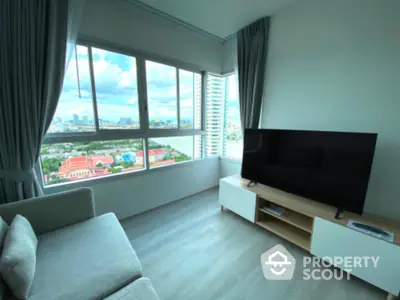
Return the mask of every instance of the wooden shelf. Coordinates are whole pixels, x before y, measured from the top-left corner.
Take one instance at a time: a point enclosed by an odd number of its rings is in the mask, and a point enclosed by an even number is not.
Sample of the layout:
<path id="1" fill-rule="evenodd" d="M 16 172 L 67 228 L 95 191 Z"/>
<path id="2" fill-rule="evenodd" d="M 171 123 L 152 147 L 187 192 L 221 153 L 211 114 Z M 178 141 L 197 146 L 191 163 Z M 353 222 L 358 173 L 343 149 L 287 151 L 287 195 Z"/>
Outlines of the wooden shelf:
<path id="1" fill-rule="evenodd" d="M 284 238 L 300 247 L 309 252 L 310 250 L 311 235 L 304 231 L 286 223 L 277 219 L 270 219 L 256 222 L 256 224 L 281 237 Z"/>
<path id="2" fill-rule="evenodd" d="M 296 212 L 286 209 L 285 213 L 280 216 L 262 208 L 259 208 L 260 211 L 271 216 L 281 220 L 294 226 L 302 230 L 312 233 L 313 219 L 310 217 L 296 213 Z"/>

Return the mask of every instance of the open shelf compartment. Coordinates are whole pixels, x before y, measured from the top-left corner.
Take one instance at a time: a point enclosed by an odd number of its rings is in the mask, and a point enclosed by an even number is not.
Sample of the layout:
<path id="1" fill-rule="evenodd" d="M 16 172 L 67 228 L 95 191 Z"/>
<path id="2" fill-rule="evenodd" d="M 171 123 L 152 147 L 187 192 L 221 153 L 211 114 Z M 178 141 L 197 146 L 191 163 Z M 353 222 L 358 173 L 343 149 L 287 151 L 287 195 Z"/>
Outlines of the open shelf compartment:
<path id="1" fill-rule="evenodd" d="M 274 218 L 269 218 L 261 221 L 257 221 L 256 224 L 281 237 L 293 243 L 307 251 L 310 251 L 311 234 L 301 230 L 293 226 Z"/>
<path id="2" fill-rule="evenodd" d="M 265 207 L 273 203 L 259 197 L 257 201 L 256 224 L 288 240 L 302 248 L 308 251 L 310 251 L 311 236 L 313 223 L 313 218 L 299 213 L 285 207 L 285 212 L 281 215 L 276 214 L 265 209 Z"/>
<path id="3" fill-rule="evenodd" d="M 298 228 L 307 232 L 312 233 L 313 222 L 313 218 L 310 217 L 299 213 L 287 208 L 284 208 L 285 212 L 281 215 L 276 214 L 265 209 L 264 207 L 265 207 L 273 203 L 261 198 L 259 198 L 258 205 L 259 214 L 266 214 L 292 225 Z"/>

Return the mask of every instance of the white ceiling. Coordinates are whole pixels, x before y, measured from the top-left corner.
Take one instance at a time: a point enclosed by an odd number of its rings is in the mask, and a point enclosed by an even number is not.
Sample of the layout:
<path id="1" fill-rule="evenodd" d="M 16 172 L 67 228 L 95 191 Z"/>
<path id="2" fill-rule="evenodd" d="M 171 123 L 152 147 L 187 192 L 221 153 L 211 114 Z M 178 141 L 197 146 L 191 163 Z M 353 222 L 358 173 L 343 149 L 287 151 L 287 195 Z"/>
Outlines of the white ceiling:
<path id="1" fill-rule="evenodd" d="M 141 2 L 153 8 L 205 31 L 221 38 L 225 38 L 235 33 L 245 26 L 262 17 L 275 14 L 279 10 L 295 2 L 297 0 L 138 0 Z"/>

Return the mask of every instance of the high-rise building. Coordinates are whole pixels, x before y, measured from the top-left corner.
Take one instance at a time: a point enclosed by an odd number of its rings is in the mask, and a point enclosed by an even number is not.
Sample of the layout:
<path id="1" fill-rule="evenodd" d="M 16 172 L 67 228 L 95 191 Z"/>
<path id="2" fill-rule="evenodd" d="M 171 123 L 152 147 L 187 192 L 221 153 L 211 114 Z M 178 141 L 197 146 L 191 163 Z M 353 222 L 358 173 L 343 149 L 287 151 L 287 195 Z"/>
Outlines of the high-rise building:
<path id="1" fill-rule="evenodd" d="M 77 114 L 73 114 L 73 124 L 75 125 L 79 125 L 79 116 Z"/>
<path id="2" fill-rule="evenodd" d="M 127 118 L 123 117 L 120 117 L 119 124 L 121 126 L 123 126 L 127 125 Z"/>
<path id="3" fill-rule="evenodd" d="M 222 141 L 223 122 L 224 116 L 224 105 L 226 82 L 225 78 L 220 76 L 212 75 L 208 75 L 206 82 L 206 133 L 206 155 L 208 156 L 219 155 L 221 151 Z"/>
<path id="4" fill-rule="evenodd" d="M 201 129 L 202 125 L 201 123 L 202 107 L 202 103 L 201 99 L 202 95 L 202 78 L 201 74 L 195 74 L 194 77 L 194 128 L 197 129 Z"/>
<path id="5" fill-rule="evenodd" d="M 88 117 L 89 116 L 85 115 L 82 117 L 82 121 L 83 125 L 88 125 L 89 121 L 88 122 Z"/>

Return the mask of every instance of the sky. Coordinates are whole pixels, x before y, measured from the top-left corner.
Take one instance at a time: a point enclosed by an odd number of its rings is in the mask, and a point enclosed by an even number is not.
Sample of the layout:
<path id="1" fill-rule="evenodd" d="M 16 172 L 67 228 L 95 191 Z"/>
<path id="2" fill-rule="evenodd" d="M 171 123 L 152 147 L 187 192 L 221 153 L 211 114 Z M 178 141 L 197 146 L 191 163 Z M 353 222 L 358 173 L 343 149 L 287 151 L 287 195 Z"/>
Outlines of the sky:
<path id="1" fill-rule="evenodd" d="M 92 47 L 94 76 L 95 80 L 97 104 L 99 119 L 117 121 L 122 117 L 129 117 L 137 121 L 139 117 L 137 82 L 136 61 L 134 57 L 127 56 Z M 59 117 L 64 121 L 72 120 L 73 114 L 81 115 L 87 115 L 89 120 L 93 120 L 94 113 L 92 99 L 92 92 L 88 56 L 88 48 L 84 46 L 77 46 L 78 63 L 73 55 L 71 59 L 65 77 L 62 91 L 55 117 Z M 149 114 L 150 119 L 172 119 L 176 121 L 177 113 L 176 68 L 149 61 L 146 61 L 146 71 Z M 180 83 L 181 119 L 193 119 L 193 83 L 194 73 L 186 71 L 179 70 Z M 79 94 L 76 66 L 78 64 L 80 91 L 81 98 Z"/>
<path id="2" fill-rule="evenodd" d="M 237 122 L 240 122 L 240 115 L 239 100 L 238 89 L 237 78 L 235 74 L 231 74 L 233 75 L 228 76 L 228 80 L 227 85 L 228 83 L 227 92 L 227 99 L 226 103 L 227 107 L 227 116 L 228 120 L 233 120 Z"/>

